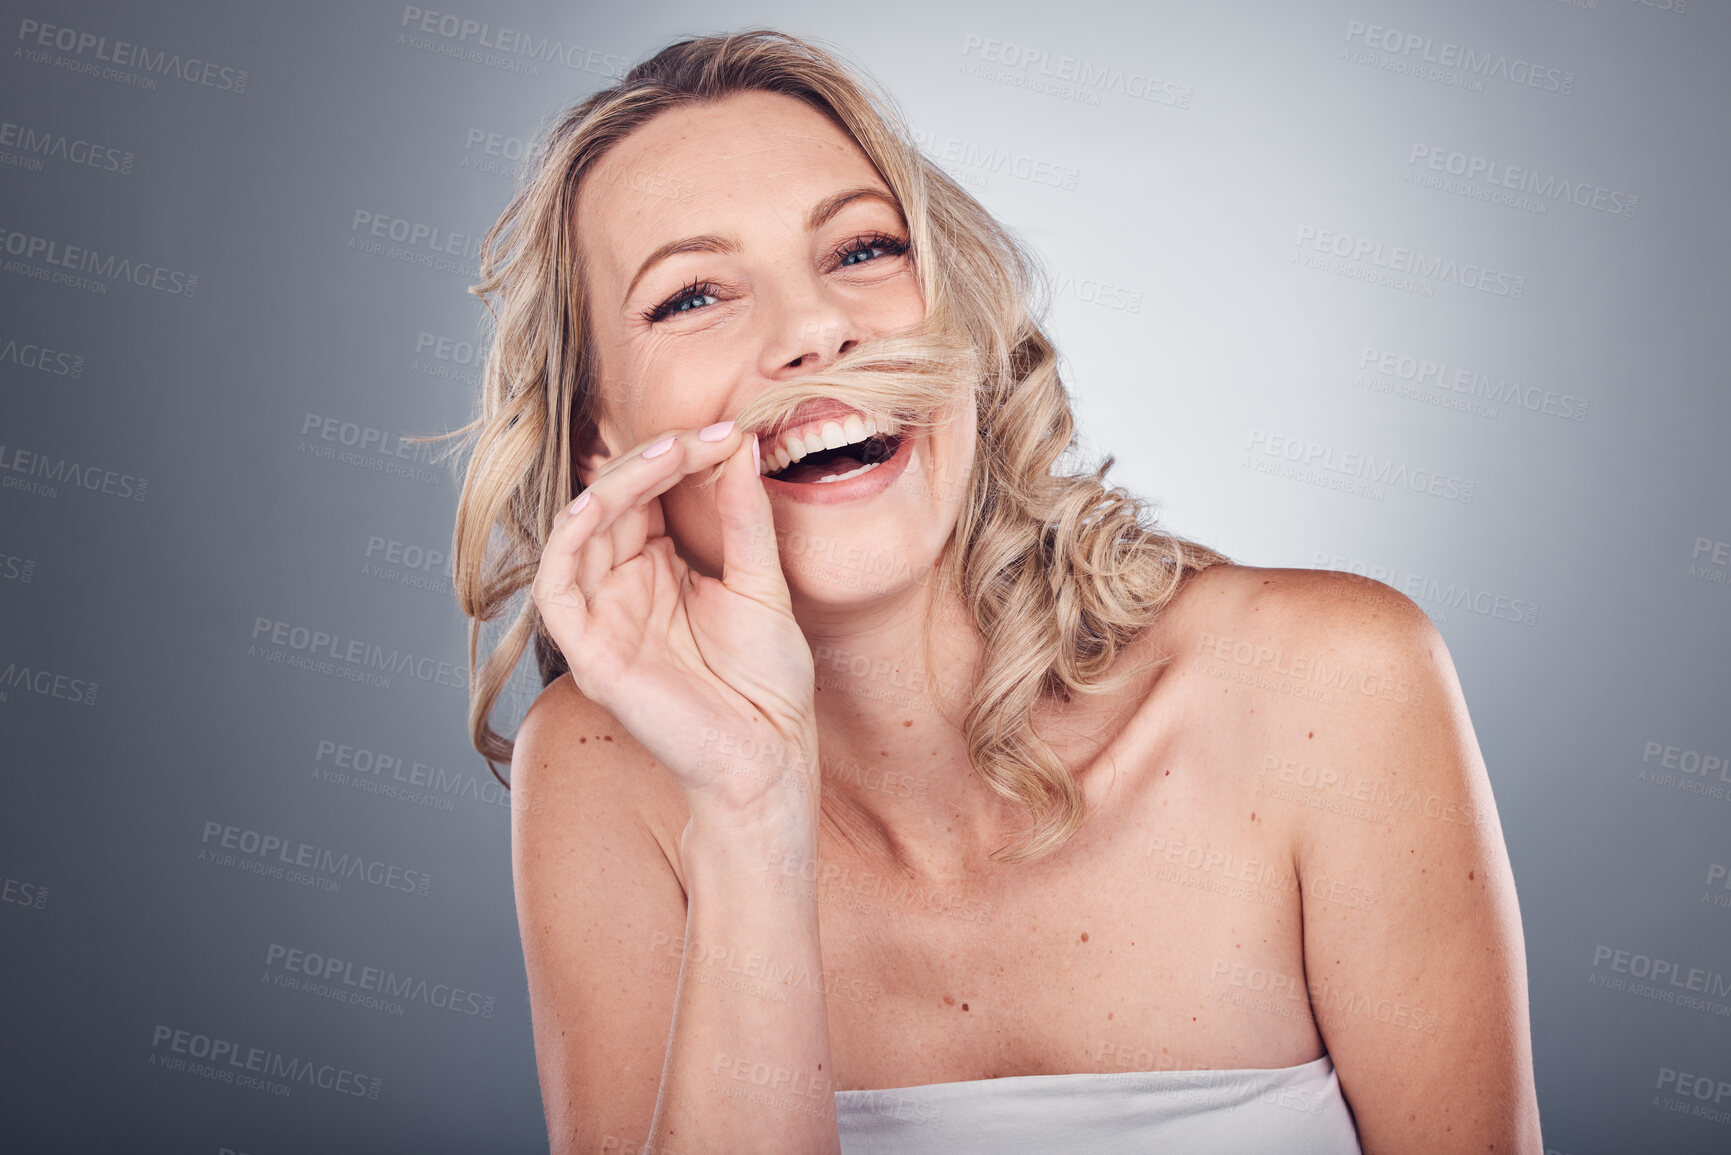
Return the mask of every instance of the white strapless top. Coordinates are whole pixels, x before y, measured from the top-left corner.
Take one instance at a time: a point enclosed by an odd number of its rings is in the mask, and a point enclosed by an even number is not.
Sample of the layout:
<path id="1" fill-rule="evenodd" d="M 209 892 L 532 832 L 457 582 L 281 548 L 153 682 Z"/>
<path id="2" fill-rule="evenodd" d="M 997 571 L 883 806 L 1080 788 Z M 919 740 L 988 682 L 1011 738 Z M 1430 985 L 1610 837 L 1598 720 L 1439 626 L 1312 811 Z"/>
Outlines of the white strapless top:
<path id="1" fill-rule="evenodd" d="M 1099 1155 L 1142 1155 L 1153 1152 L 1187 1155 L 1362 1155 L 1356 1128 L 1329 1055 L 1289 1068 L 1019 1076 L 888 1089 L 840 1091 L 834 1093 L 843 1155 L 1045 1155 L 1073 1151 Z"/>

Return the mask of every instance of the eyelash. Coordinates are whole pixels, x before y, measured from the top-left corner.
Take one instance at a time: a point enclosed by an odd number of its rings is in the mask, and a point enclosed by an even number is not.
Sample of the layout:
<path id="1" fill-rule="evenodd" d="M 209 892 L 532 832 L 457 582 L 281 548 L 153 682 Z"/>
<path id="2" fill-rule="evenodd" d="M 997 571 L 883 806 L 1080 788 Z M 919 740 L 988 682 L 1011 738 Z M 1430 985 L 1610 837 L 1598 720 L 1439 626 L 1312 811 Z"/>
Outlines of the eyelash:
<path id="1" fill-rule="evenodd" d="M 847 256 L 873 248 L 883 248 L 886 256 L 896 256 L 905 253 L 909 248 L 907 240 L 877 232 L 867 236 L 857 237 L 835 252 L 837 260 L 844 263 Z"/>
<path id="2" fill-rule="evenodd" d="M 716 295 L 719 291 L 717 286 L 705 281 L 694 281 L 643 314 L 645 321 L 651 323 L 659 322 L 678 311 L 677 306 L 693 297 Z"/>
<path id="3" fill-rule="evenodd" d="M 906 240 L 879 232 L 855 238 L 833 253 L 839 266 L 846 267 L 846 258 L 856 253 L 876 249 L 884 249 L 884 256 L 891 257 L 905 254 L 910 246 Z M 710 281 L 694 281 L 643 314 L 644 321 L 652 324 L 665 320 L 679 311 L 682 303 L 697 297 L 718 295 L 720 289 Z"/>

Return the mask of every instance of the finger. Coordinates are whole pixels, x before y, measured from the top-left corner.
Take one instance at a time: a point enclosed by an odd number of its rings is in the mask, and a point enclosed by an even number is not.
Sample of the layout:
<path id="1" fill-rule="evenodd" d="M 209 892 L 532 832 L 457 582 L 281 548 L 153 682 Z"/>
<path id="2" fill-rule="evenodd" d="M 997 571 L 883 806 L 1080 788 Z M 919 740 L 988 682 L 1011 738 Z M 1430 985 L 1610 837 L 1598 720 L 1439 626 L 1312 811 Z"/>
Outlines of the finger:
<path id="1" fill-rule="evenodd" d="M 569 662 L 588 630 L 589 618 L 587 602 L 576 581 L 575 576 L 563 557 L 544 553 L 530 588 L 531 597 L 541 619 Z"/>
<path id="2" fill-rule="evenodd" d="M 615 457 L 573 503 L 556 515 L 543 550 L 543 561 L 552 554 L 560 568 L 560 577 L 574 577 L 585 544 L 629 512 L 657 497 L 694 471 L 704 470 L 722 460 L 744 440 L 740 432 L 731 426 L 716 440 L 704 440 L 716 427 L 705 430 L 687 430 L 660 438 Z M 621 557 L 608 550 L 609 568 L 622 564 L 636 554 L 635 548 Z M 627 535 L 622 544 L 630 544 L 634 537 Z"/>
<path id="3" fill-rule="evenodd" d="M 653 497 L 620 515 L 609 529 L 615 564 L 621 564 L 641 552 L 646 542 L 665 535 L 665 527 L 661 499 Z"/>
<path id="4" fill-rule="evenodd" d="M 577 567 L 577 583 L 586 597 L 591 598 L 612 571 L 624 565 L 644 552 L 647 545 L 663 537 L 664 529 L 659 498 L 652 498 L 645 504 L 627 509 L 608 526 L 596 533 L 579 549 Z"/>
<path id="5" fill-rule="evenodd" d="M 643 454 L 657 448 L 670 437 L 675 438 L 684 455 L 682 461 L 682 475 L 708 469 L 728 456 L 743 435 L 731 422 L 720 422 L 700 429 L 666 430 L 656 436 L 610 458 L 599 467 L 596 482 L 623 469 L 632 468 L 635 462 L 643 459 Z"/>
<path id="6" fill-rule="evenodd" d="M 786 606 L 790 600 L 781 566 L 770 501 L 758 470 L 759 462 L 755 454 L 756 438 L 749 438 L 729 458 L 715 488 L 715 500 L 722 531 L 723 561 L 722 581 L 729 589 L 774 604 Z"/>
<path id="7" fill-rule="evenodd" d="M 679 559 L 670 539 L 657 536 L 646 545 L 643 552 L 653 563 L 654 586 L 650 614 L 647 624 L 650 634 L 668 637 L 672 620 L 677 607 L 684 578 L 684 563 Z"/>

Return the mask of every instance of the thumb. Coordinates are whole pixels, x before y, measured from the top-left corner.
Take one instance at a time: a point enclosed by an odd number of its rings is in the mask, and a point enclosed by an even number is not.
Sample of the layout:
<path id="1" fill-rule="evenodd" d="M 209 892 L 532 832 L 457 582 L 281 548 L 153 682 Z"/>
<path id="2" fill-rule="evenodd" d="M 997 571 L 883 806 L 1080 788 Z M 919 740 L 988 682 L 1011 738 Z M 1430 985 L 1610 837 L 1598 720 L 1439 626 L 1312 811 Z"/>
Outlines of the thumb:
<path id="1" fill-rule="evenodd" d="M 781 565 L 770 500 L 758 470 L 757 438 L 748 432 L 737 450 L 727 459 L 715 489 L 717 508 L 722 530 L 723 562 L 722 584 L 735 592 L 786 608 L 791 603 Z"/>

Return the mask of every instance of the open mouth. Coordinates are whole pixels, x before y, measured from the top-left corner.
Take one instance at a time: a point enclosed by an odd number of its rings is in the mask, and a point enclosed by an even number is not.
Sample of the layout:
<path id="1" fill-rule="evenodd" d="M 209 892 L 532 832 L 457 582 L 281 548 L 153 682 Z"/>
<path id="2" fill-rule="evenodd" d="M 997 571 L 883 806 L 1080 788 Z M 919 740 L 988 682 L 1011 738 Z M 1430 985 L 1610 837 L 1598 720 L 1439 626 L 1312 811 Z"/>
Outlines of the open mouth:
<path id="1" fill-rule="evenodd" d="M 898 432 L 879 429 L 872 420 L 852 412 L 844 417 L 809 422 L 764 439 L 760 447 L 763 474 L 774 480 L 795 484 L 824 484 L 848 480 L 876 469 L 893 457 L 902 443 Z"/>

